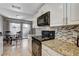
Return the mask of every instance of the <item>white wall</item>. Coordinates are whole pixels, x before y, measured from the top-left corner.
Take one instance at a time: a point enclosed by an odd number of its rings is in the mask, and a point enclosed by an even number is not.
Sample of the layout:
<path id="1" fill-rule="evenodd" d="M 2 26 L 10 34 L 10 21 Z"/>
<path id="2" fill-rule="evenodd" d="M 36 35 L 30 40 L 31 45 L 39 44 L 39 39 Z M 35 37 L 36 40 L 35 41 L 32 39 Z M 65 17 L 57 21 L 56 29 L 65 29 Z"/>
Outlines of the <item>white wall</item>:
<path id="1" fill-rule="evenodd" d="M 0 32 L 3 32 L 3 19 L 1 15 L 0 18 Z"/>
<path id="2" fill-rule="evenodd" d="M 4 54 L 3 53 L 3 38 L 4 37 L 0 36 L 0 55 Z M 3 18 L 4 17 L 0 16 L 0 32 L 3 32 Z"/>
<path id="3" fill-rule="evenodd" d="M 8 20 L 5 18 L 4 17 L 3 24 L 3 32 L 8 31 L 9 31 L 9 20 Z"/>

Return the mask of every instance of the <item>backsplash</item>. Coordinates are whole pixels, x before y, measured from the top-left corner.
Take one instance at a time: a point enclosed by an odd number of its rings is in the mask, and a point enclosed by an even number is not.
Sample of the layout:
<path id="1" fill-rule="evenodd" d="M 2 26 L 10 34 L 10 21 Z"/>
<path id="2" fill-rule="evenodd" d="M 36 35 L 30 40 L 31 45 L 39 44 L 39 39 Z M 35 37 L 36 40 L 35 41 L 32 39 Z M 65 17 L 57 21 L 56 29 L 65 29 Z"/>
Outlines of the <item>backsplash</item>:
<path id="1" fill-rule="evenodd" d="M 59 39 L 72 43 L 76 41 L 77 34 L 79 31 L 79 25 L 69 25 L 71 26 L 66 26 L 54 27 L 49 28 L 51 29 L 45 28 L 40 28 L 36 29 L 36 33 L 37 35 L 41 35 L 41 31 L 44 30 L 55 30 L 55 38 L 58 39 Z"/>

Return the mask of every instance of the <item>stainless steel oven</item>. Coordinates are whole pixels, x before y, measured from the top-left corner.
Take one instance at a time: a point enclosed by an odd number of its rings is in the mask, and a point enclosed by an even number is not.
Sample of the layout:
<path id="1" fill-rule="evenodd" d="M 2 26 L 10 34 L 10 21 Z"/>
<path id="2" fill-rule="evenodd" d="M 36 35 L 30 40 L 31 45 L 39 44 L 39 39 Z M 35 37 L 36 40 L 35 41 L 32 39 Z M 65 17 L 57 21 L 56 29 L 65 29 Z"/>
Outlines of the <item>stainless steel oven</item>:
<path id="1" fill-rule="evenodd" d="M 43 32 L 42 30 L 42 37 L 45 38 L 46 37 L 50 39 L 55 39 L 55 31 L 48 31 L 44 30 Z"/>

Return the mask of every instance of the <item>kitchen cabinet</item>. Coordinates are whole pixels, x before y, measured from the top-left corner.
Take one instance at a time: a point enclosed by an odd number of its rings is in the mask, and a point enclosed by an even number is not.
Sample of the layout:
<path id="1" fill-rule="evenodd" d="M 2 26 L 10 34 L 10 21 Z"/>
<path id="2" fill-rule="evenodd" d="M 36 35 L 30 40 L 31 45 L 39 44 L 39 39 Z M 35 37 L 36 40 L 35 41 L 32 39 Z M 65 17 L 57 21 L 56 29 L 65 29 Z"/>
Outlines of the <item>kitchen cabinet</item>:
<path id="1" fill-rule="evenodd" d="M 67 25 L 70 25 L 79 24 L 79 3 L 71 3 L 69 4 L 68 2 L 67 7 Z"/>
<path id="2" fill-rule="evenodd" d="M 43 44 L 42 45 L 42 56 L 64 56 L 51 49 Z"/>
<path id="3" fill-rule="evenodd" d="M 50 11 L 50 26 L 52 27 L 53 26 L 57 26 L 70 25 L 74 25 L 79 24 L 79 3 L 58 3 L 50 4 L 48 3 L 43 5 L 35 16 L 34 22 L 33 25 L 34 23 L 34 28 L 39 28 L 41 27 L 37 26 L 37 17 L 38 17 L 43 14 L 49 11 Z M 42 25 L 42 27 L 43 27 L 43 26 Z"/>
<path id="4" fill-rule="evenodd" d="M 43 14 L 49 11 L 50 11 L 50 26 L 59 26 L 66 25 L 66 4 L 60 3 L 56 3 L 52 4 L 51 2 L 51 4 L 47 3 L 43 5 L 38 12 L 34 17 L 33 20 L 33 28 L 34 28 L 47 27 L 45 26 L 39 26 L 41 27 L 37 26 L 37 18 Z"/>
<path id="5" fill-rule="evenodd" d="M 54 5 L 51 4 L 52 9 L 50 10 L 53 10 L 49 13 L 51 13 L 50 16 L 50 26 L 61 26 L 66 25 L 66 4 L 58 3 L 60 4 L 52 4 Z"/>
<path id="6" fill-rule="evenodd" d="M 41 56 L 41 42 L 40 42 L 34 38 L 32 36 L 32 55 L 35 56 Z"/>

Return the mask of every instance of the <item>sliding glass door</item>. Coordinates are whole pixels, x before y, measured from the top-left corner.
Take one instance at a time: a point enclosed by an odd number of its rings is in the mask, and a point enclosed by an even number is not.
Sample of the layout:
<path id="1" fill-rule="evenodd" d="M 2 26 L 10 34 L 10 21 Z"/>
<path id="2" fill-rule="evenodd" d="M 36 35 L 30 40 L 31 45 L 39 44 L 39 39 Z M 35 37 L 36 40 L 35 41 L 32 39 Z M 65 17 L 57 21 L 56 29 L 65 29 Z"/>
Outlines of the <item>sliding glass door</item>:
<path id="1" fill-rule="evenodd" d="M 10 23 L 10 30 L 12 35 L 16 35 L 18 33 L 16 32 L 21 32 L 21 38 L 24 39 L 28 38 L 28 34 L 29 34 L 31 28 L 30 24 L 22 23 Z"/>

